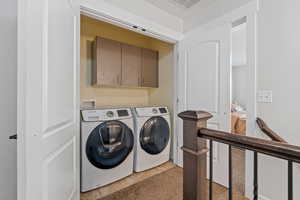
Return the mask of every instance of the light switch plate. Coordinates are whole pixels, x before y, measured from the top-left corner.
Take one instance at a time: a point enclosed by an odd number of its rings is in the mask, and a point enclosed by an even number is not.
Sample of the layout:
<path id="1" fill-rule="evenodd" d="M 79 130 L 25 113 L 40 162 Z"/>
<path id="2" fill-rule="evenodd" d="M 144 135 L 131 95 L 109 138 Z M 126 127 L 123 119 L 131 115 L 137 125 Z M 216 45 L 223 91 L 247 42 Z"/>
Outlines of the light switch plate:
<path id="1" fill-rule="evenodd" d="M 273 97 L 272 91 L 268 90 L 261 90 L 263 91 L 258 91 L 257 98 L 257 102 L 262 103 L 272 103 L 273 99 L 272 95 Z"/>

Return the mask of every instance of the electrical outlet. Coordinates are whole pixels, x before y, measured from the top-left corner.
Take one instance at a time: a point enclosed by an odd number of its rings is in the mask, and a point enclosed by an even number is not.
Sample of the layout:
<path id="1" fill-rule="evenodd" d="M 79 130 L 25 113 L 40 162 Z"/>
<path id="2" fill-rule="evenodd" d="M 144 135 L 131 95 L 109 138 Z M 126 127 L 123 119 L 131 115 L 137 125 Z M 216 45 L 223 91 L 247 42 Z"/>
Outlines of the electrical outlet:
<path id="1" fill-rule="evenodd" d="M 257 102 L 262 103 L 272 103 L 273 99 L 272 95 L 272 91 L 268 91 L 267 90 L 263 91 L 258 91 L 257 98 Z"/>
<path id="2" fill-rule="evenodd" d="M 92 109 L 96 107 L 96 100 L 92 99 L 90 100 L 82 100 L 81 105 L 81 109 Z"/>

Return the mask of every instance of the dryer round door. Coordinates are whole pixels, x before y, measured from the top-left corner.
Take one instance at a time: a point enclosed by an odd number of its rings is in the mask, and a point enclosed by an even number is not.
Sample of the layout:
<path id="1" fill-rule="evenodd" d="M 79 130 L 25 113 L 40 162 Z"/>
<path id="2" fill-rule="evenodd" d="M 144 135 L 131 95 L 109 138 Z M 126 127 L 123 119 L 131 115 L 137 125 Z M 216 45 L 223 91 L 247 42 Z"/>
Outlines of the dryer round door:
<path id="1" fill-rule="evenodd" d="M 143 126 L 140 133 L 140 144 L 143 150 L 150 154 L 154 155 L 157 154 L 161 153 L 167 146 L 170 138 L 170 130 L 168 122 L 162 117 L 153 117 L 146 121 L 146 122 Z"/>
<path id="2" fill-rule="evenodd" d="M 94 129 L 89 136 L 87 140 L 86 147 L 86 155 L 91 164 L 98 168 L 103 169 L 110 169 L 115 167 L 121 164 L 125 160 L 132 150 L 134 145 L 134 137 L 131 129 L 125 124 L 119 121 L 108 121 L 101 124 Z"/>

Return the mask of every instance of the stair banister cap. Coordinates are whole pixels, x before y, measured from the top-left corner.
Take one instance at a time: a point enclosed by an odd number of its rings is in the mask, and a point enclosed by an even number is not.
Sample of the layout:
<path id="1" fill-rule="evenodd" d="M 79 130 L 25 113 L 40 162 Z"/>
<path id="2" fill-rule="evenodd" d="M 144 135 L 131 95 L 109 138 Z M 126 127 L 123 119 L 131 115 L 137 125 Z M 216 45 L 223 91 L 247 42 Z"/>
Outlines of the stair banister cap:
<path id="1" fill-rule="evenodd" d="M 178 114 L 178 118 L 179 117 L 184 120 L 191 120 L 195 121 L 202 120 L 207 120 L 213 117 L 213 115 L 205 111 L 197 111 L 187 110 L 189 111 L 185 111 Z"/>

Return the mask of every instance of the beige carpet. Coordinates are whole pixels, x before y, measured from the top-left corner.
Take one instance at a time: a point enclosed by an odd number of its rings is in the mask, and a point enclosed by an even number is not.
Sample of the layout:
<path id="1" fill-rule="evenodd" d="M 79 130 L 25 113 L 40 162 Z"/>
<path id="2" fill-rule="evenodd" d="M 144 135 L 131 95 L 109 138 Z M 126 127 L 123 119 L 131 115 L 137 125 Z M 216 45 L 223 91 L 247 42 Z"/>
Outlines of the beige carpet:
<path id="1" fill-rule="evenodd" d="M 182 200 L 182 195 L 183 191 L 182 186 L 182 169 L 177 167 L 172 168 L 160 174 L 154 176 L 129 187 L 120 191 L 103 198 L 98 199 L 96 198 L 93 200 Z M 228 199 L 227 194 L 227 189 L 219 185 L 215 184 L 214 187 L 214 200 L 224 200 Z M 246 198 L 240 196 L 234 193 L 234 200 L 246 200 Z"/>

